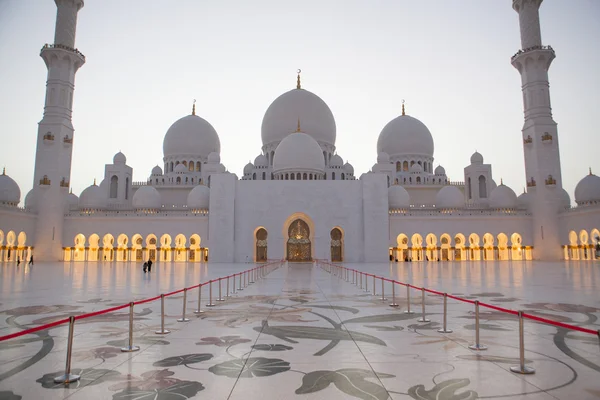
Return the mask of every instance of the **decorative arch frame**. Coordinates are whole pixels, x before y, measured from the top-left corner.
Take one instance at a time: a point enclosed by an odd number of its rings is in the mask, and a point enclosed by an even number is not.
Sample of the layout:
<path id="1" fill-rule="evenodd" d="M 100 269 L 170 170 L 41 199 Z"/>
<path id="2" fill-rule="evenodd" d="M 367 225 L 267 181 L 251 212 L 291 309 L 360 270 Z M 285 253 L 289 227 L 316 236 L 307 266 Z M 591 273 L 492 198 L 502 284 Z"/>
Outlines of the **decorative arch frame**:
<path id="1" fill-rule="evenodd" d="M 88 241 L 89 245 L 88 256 L 88 261 L 98 261 L 99 252 L 100 244 L 100 238 L 98 234 L 94 233 L 89 236 Z"/>
<path id="2" fill-rule="evenodd" d="M 416 233 L 411 236 L 412 252 L 412 261 L 422 261 L 423 257 L 423 240 L 422 236 L 418 233 Z"/>
<path id="3" fill-rule="evenodd" d="M 315 231 L 315 226 L 313 221 L 311 217 L 303 212 L 297 212 L 290 215 L 284 222 L 282 229 L 282 237 L 284 238 L 283 245 L 283 254 L 287 260 L 287 245 L 289 238 L 289 228 L 292 222 L 298 219 L 302 220 L 308 225 L 309 229 L 309 239 L 311 243 L 311 259 L 315 260 L 315 246 L 316 244 L 314 239 Z"/>
<path id="4" fill-rule="evenodd" d="M 509 251 L 508 236 L 504 233 L 500 233 L 497 235 L 498 247 L 498 260 L 505 260 L 503 261 L 509 260 Z"/>
<path id="5" fill-rule="evenodd" d="M 522 236 L 518 233 L 514 232 L 511 236 L 511 259 L 514 260 L 521 260 L 523 259 L 523 255 Z"/>
<path id="6" fill-rule="evenodd" d="M 344 246 L 345 232 L 343 228 L 339 226 L 335 226 L 331 229 L 330 234 L 330 254 L 332 262 L 343 262 L 344 260 L 344 252 L 345 248 Z M 334 230 L 338 230 L 340 232 L 341 236 L 339 240 L 340 254 L 339 260 L 334 260 L 333 254 L 334 240 L 332 236 Z"/>
<path id="7" fill-rule="evenodd" d="M 478 234 L 476 233 L 471 233 L 469 236 L 469 250 L 470 260 L 480 260 L 481 258 L 480 238 Z"/>
<path id="8" fill-rule="evenodd" d="M 432 233 L 429 233 L 426 237 L 426 248 L 427 246 L 426 256 L 429 261 L 437 261 L 438 259 L 437 244 L 438 240 L 436 235 Z"/>
<path id="9" fill-rule="evenodd" d="M 116 256 L 117 261 L 129 261 L 129 239 L 127 235 L 123 233 L 121 233 L 117 238 L 117 258 Z"/>
<path id="10" fill-rule="evenodd" d="M 146 247 L 147 251 L 145 257 L 143 257 L 144 262 L 148 259 L 153 260 L 151 261 L 156 261 L 157 257 L 156 258 L 157 246 L 158 240 L 155 234 L 151 233 L 153 234 L 148 234 L 146 237 Z"/>
<path id="11" fill-rule="evenodd" d="M 259 260 L 257 246 L 258 248 L 258 240 L 259 240 L 257 236 L 259 231 L 263 228 L 267 235 L 266 242 L 267 240 L 267 246 L 264 246 L 267 248 L 266 252 L 266 256 L 264 261 L 266 261 L 268 257 L 268 233 L 269 231 L 265 227 L 261 225 L 256 227 L 253 232 L 253 259 L 255 263 L 261 262 L 264 260 Z"/>

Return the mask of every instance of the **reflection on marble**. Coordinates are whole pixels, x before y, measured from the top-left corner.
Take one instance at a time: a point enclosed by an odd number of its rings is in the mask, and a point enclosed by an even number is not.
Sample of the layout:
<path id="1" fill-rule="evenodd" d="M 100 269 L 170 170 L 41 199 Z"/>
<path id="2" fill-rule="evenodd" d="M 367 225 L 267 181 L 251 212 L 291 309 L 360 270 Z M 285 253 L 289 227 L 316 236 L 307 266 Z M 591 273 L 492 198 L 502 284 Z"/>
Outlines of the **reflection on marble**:
<path id="1" fill-rule="evenodd" d="M 468 350 L 474 339 L 475 315 L 471 305 L 450 301 L 448 305 L 448 326 L 455 332 L 440 335 L 443 309 L 441 297 L 411 291 L 411 314 L 403 312 L 409 308 L 405 288 L 396 287 L 393 300 L 391 284 L 376 282 L 374 296 L 372 279 L 361 289 L 312 265 L 285 264 L 242 291 L 237 291 L 211 309 L 204 306 L 210 301 L 208 288 L 202 289 L 202 314 L 192 313 L 197 307 L 197 289 L 187 295 L 187 323 L 176 322 L 182 316 L 183 296 L 179 295 L 165 299 L 165 328 L 172 332 L 166 336 L 154 333 L 160 328 L 160 302 L 147 303 L 134 308 L 133 341 L 142 350 L 124 354 L 119 348 L 128 345 L 128 309 L 76 322 L 71 372 L 81 374 L 81 380 L 67 386 L 54 383 L 53 378 L 64 372 L 68 327 L 60 326 L 0 343 L 0 399 L 184 399 L 193 398 L 222 399 L 377 399 L 471 400 L 483 398 L 558 399 L 600 399 L 600 345 L 597 337 L 528 321 L 525 326 L 526 363 L 538 372 L 524 377 L 508 370 L 518 362 L 518 324 L 514 316 L 482 308 L 479 340 L 489 348 L 484 353 Z M 127 263 L 41 263 L 26 269 L 0 263 L 0 336 L 74 315 L 78 315 L 149 297 L 247 269 L 249 264 L 160 264 L 149 274 L 143 274 L 139 265 Z M 393 264 L 354 264 L 349 267 L 421 286 L 598 330 L 600 264 L 588 262 L 550 263 L 514 262 L 461 262 Z M 431 322 L 419 322 L 423 305 Z M 213 284 L 213 301 L 219 293 L 218 284 Z M 225 294 L 225 280 L 220 290 Z"/>

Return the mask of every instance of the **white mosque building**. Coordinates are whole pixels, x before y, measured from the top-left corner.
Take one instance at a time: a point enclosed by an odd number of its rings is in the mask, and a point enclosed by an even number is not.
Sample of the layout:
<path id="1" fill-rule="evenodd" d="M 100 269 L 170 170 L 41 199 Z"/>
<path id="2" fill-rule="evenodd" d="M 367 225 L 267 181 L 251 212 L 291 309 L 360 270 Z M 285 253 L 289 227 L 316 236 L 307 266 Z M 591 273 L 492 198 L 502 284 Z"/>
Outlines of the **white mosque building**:
<path id="1" fill-rule="evenodd" d="M 246 165 L 240 178 L 220 163 L 220 139 L 212 125 L 194 112 L 173 123 L 164 136 L 163 159 L 142 182 L 136 182 L 125 155 L 119 152 L 105 168 L 104 180 L 85 189 L 79 196 L 69 193 L 73 142 L 77 138 L 71 122 L 75 75 L 86 59 L 75 47 L 77 14 L 84 4 L 83 0 L 55 0 L 58 8 L 54 44 L 44 45 L 40 54 L 49 69 L 43 118 L 39 124 L 33 189 L 26 195 L 22 209 L 20 187 L 4 172 L 0 177 L 0 260 L 10 262 L 35 254 L 36 260 L 93 261 L 136 261 L 237 262 L 285 259 L 298 262 L 316 259 L 351 262 L 475 260 L 528 260 L 593 259 L 600 226 L 600 178 L 590 172 L 578 184 L 574 193 L 576 206 L 572 208 L 569 194 L 562 187 L 557 126 L 551 115 L 548 70 L 556 54 L 550 46 L 542 45 L 538 10 L 541 0 L 513 0 L 513 8 L 518 12 L 521 31 L 521 48 L 512 58 L 512 65 L 521 73 L 525 121 L 522 132 L 528 190 L 517 197 L 512 189 L 494 180 L 491 165 L 476 151 L 458 181 L 449 179 L 441 165 L 434 168 L 434 138 L 424 123 L 404 112 L 384 126 L 372 154 L 377 160 L 370 171 L 356 176 L 353 166 L 336 153 L 336 120 L 324 100 L 302 87 L 299 74 L 295 87 L 275 99 L 264 115 L 261 131 L 263 146 L 254 162 Z"/>

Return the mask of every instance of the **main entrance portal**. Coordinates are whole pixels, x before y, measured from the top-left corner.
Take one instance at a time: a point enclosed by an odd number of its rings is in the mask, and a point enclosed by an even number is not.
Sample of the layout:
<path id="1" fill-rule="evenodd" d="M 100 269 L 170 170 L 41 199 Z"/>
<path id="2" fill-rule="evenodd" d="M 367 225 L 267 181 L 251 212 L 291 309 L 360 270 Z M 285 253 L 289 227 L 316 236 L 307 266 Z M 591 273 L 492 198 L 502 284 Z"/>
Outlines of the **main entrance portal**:
<path id="1" fill-rule="evenodd" d="M 311 251 L 310 230 L 307 223 L 300 219 L 295 219 L 290 225 L 288 229 L 288 234 L 289 238 L 287 244 L 287 260 L 293 262 L 308 262 L 312 260 L 311 255 Z"/>

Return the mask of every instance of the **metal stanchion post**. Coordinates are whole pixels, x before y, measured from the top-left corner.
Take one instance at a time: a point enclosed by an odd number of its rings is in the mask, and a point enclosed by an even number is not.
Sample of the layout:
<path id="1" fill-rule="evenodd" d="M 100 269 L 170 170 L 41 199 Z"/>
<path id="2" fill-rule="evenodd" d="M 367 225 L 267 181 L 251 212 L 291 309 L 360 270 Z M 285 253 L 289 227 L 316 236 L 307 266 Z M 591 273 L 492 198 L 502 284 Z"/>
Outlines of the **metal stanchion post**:
<path id="1" fill-rule="evenodd" d="M 373 285 L 373 291 L 372 295 L 375 296 L 376 296 L 376 279 L 375 275 L 372 275 Z"/>
<path id="2" fill-rule="evenodd" d="M 356 270 L 352 270 L 351 273 L 352 278 L 352 282 L 350 283 L 354 284 L 356 283 L 355 276 L 356 276 L 355 271 Z"/>
<path id="3" fill-rule="evenodd" d="M 410 287 L 407 283 L 406 287 L 407 303 L 407 310 L 404 311 L 405 314 L 412 314 L 414 313 L 411 309 L 410 290 Z"/>
<path id="4" fill-rule="evenodd" d="M 164 298 L 165 300 L 164 294 L 161 294 L 161 329 L 154 332 L 157 334 L 167 334 L 171 332 L 169 330 L 165 330 L 164 323 L 165 311 L 164 302 Z"/>
<path id="5" fill-rule="evenodd" d="M 216 301 L 224 301 L 224 298 L 222 296 L 222 278 L 220 278 L 218 279 L 219 287 L 218 292 L 219 294 L 218 299 L 217 297 Z"/>
<path id="6" fill-rule="evenodd" d="M 247 277 L 248 271 L 244 271 L 244 288 L 247 288 L 248 286 L 247 281 Z"/>
<path id="7" fill-rule="evenodd" d="M 193 312 L 196 314 L 201 314 L 205 312 L 201 309 L 201 302 L 202 286 L 204 285 L 200 284 L 198 288 L 199 291 L 198 296 L 198 302 L 197 309 Z"/>
<path id="8" fill-rule="evenodd" d="M 365 292 L 369 292 L 368 287 L 368 277 L 369 275 L 365 273 Z"/>
<path id="9" fill-rule="evenodd" d="M 213 303 L 212 294 L 212 284 L 213 280 L 210 280 L 209 283 L 209 303 L 205 305 L 208 307 L 213 307 L 216 305 Z"/>
<path id="10" fill-rule="evenodd" d="M 239 274 L 239 280 L 238 291 L 242 291 L 244 290 L 242 286 L 242 278 L 243 272 Z"/>
<path id="11" fill-rule="evenodd" d="M 421 290 L 422 296 L 422 317 L 416 321 L 420 322 L 430 322 L 430 319 L 426 318 L 425 309 L 425 290 L 422 286 Z"/>
<path id="12" fill-rule="evenodd" d="M 251 284 L 255 283 L 254 278 L 254 270 L 253 268 L 250 272 L 249 280 L 249 284 Z"/>
<path id="13" fill-rule="evenodd" d="M 381 299 L 382 301 L 386 301 L 387 299 L 385 297 L 384 286 L 384 282 L 385 282 L 383 277 L 382 276 L 381 281 L 382 296 Z"/>
<path id="14" fill-rule="evenodd" d="M 72 348 L 74 332 L 75 317 L 70 315 L 69 320 L 68 342 L 66 362 L 65 374 L 54 378 L 54 383 L 63 383 L 68 385 L 69 383 L 78 381 L 81 375 L 71 374 L 71 362 Z"/>
<path id="15" fill-rule="evenodd" d="M 447 293 L 444 293 L 444 301 L 443 305 L 444 309 L 443 320 L 443 328 L 439 329 L 438 332 L 441 333 L 452 333 L 452 330 L 448 329 L 447 328 Z"/>
<path id="16" fill-rule="evenodd" d="M 535 374 L 535 369 L 531 367 L 525 366 L 525 359 L 524 336 L 524 327 L 523 312 L 518 310 L 519 324 L 519 342 L 520 362 L 520 366 L 514 366 L 510 367 L 510 370 L 515 373 L 526 374 Z"/>
<path id="17" fill-rule="evenodd" d="M 469 346 L 470 349 L 475 350 L 487 350 L 487 346 L 483 345 L 480 344 L 480 336 L 479 332 L 480 328 L 479 323 L 479 301 L 476 300 L 475 303 L 475 336 L 476 334 L 475 344 Z"/>
<path id="18" fill-rule="evenodd" d="M 182 318 L 181 318 L 176 321 L 181 322 L 186 322 L 191 321 L 187 318 L 186 317 L 186 313 L 187 295 L 187 288 L 184 288 L 183 297 L 183 303 Z"/>
<path id="19" fill-rule="evenodd" d="M 395 302 L 395 283 L 396 282 L 392 281 L 392 303 L 389 304 L 390 307 L 396 307 L 400 306 Z"/>
<path id="20" fill-rule="evenodd" d="M 363 274 L 361 270 L 360 275 L 360 288 L 362 291 L 363 285 Z"/>
<path id="21" fill-rule="evenodd" d="M 141 349 L 137 346 L 133 346 L 133 318 L 134 318 L 133 314 L 134 302 L 130 302 L 130 307 L 129 328 L 129 345 L 120 349 L 123 352 L 132 352 L 140 350 Z"/>

